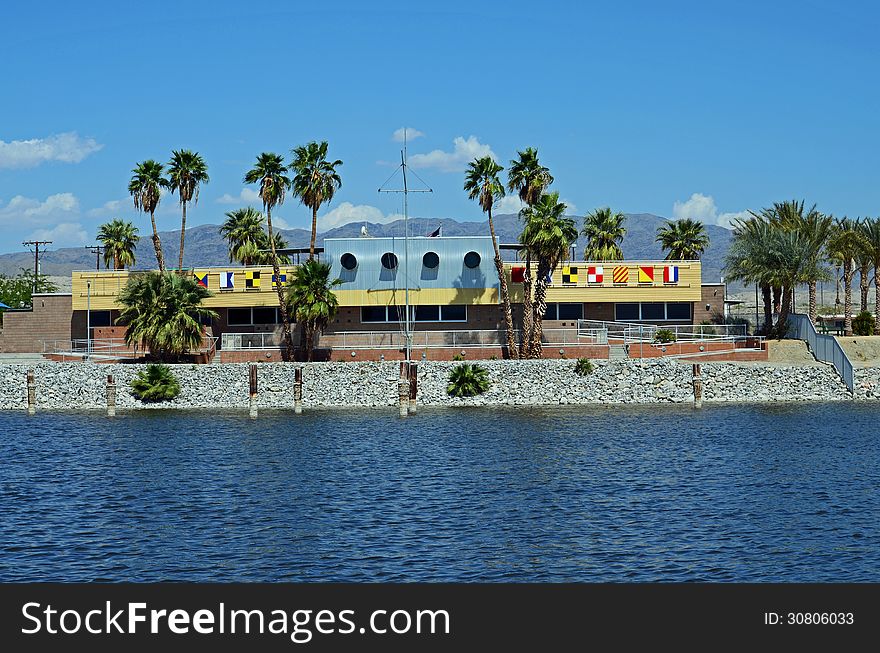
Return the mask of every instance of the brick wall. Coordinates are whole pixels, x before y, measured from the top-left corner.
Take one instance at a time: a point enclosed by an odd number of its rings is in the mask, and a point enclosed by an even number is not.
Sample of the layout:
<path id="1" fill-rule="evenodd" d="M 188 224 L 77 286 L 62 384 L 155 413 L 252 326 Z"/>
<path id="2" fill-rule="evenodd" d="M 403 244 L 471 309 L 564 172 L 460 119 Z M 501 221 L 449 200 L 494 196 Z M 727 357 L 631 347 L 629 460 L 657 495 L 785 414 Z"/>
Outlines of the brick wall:
<path id="1" fill-rule="evenodd" d="M 34 305 L 32 311 L 8 312 L 4 314 L 3 327 L 0 331 L 0 353 L 43 353 L 43 341 L 62 340 L 71 340 L 72 333 L 81 333 L 85 337 L 85 317 L 74 316 L 72 309 L 72 296 L 68 294 L 39 294 L 34 296 Z"/>
<path id="2" fill-rule="evenodd" d="M 724 303 L 726 288 L 725 284 L 704 284 L 701 289 L 701 302 L 694 304 L 694 315 L 693 324 L 698 325 L 705 321 L 709 321 L 713 314 L 724 315 Z"/>

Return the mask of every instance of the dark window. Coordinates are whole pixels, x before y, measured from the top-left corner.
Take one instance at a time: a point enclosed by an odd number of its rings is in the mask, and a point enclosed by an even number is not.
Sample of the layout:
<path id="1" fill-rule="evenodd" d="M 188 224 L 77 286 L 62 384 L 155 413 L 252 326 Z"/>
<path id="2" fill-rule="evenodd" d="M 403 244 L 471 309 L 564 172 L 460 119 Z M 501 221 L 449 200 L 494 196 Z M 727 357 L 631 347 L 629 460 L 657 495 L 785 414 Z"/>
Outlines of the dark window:
<path id="1" fill-rule="evenodd" d="M 90 327 L 107 327 L 111 326 L 111 314 L 109 310 L 105 311 L 101 310 L 102 311 L 91 311 L 89 317 Z"/>
<path id="2" fill-rule="evenodd" d="M 440 307 L 435 305 L 428 305 L 424 306 L 415 306 L 415 321 L 419 322 L 438 321 L 440 320 Z"/>
<path id="3" fill-rule="evenodd" d="M 227 316 L 227 323 L 233 326 L 248 325 L 252 324 L 251 319 L 251 308 L 229 308 Z"/>
<path id="4" fill-rule="evenodd" d="M 583 304 L 579 303 L 562 303 L 558 305 L 558 320 L 575 320 L 583 318 Z"/>
<path id="5" fill-rule="evenodd" d="M 387 321 L 387 314 L 385 306 L 366 306 L 361 308 L 361 322 L 367 323 L 368 322 L 383 322 Z"/>
<path id="6" fill-rule="evenodd" d="M 667 320 L 691 320 L 691 303 L 667 303 L 666 307 L 667 311 Z"/>
<path id="7" fill-rule="evenodd" d="M 558 305 L 555 303 L 548 303 L 546 306 L 543 318 L 545 320 L 556 320 L 558 312 Z"/>
<path id="8" fill-rule="evenodd" d="M 639 310 L 639 303 L 617 303 L 615 306 L 615 320 L 620 321 L 636 321 L 640 319 Z"/>
<path id="9" fill-rule="evenodd" d="M 441 307 L 441 319 L 444 321 L 467 321 L 467 309 L 466 305 L 446 305 Z"/>
<path id="10" fill-rule="evenodd" d="M 665 305 L 662 303 L 641 303 L 641 320 L 666 320 L 665 309 Z"/>
<path id="11" fill-rule="evenodd" d="M 398 265 L 398 257 L 394 253 L 388 252 L 383 254 L 381 258 L 381 263 L 384 268 L 390 270 L 396 269 Z"/>
<path id="12" fill-rule="evenodd" d="M 353 254 L 349 253 L 345 253 L 340 257 L 340 262 L 343 268 L 347 270 L 354 270 L 357 266 L 357 258 Z"/>
<path id="13" fill-rule="evenodd" d="M 253 324 L 274 324 L 277 322 L 276 317 L 276 309 L 273 307 L 255 307 L 253 310 Z"/>
<path id="14" fill-rule="evenodd" d="M 426 268 L 433 269 L 437 268 L 439 264 L 439 256 L 434 252 L 426 252 L 423 257 L 423 264 Z"/>
<path id="15" fill-rule="evenodd" d="M 464 259 L 464 263 L 467 268 L 473 269 L 479 267 L 481 260 L 480 254 L 474 251 L 470 251 L 465 255 Z"/>

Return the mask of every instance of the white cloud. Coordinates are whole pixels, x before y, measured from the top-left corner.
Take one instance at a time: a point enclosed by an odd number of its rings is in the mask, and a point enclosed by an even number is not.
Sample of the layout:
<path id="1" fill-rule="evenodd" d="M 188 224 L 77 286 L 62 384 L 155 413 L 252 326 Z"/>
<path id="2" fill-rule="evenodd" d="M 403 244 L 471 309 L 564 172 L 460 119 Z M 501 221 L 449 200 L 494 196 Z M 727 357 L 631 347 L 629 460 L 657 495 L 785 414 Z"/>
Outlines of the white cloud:
<path id="1" fill-rule="evenodd" d="M 82 246 L 90 242 L 85 228 L 79 223 L 64 222 L 50 228 L 37 229 L 30 234 L 29 239 L 32 240 L 51 241 L 53 248 Z"/>
<path id="2" fill-rule="evenodd" d="M 284 219 L 279 216 L 272 216 L 273 228 L 276 228 L 286 230 L 291 228 L 285 219 Z"/>
<path id="3" fill-rule="evenodd" d="M 735 220 L 741 218 L 747 218 L 751 215 L 747 211 L 719 213 L 712 196 L 707 196 L 700 193 L 694 193 L 686 202 L 675 201 L 673 209 L 673 216 L 676 220 L 685 218 L 694 220 L 698 220 L 708 224 L 715 224 L 729 229 Z"/>
<path id="4" fill-rule="evenodd" d="M 79 200 L 71 193 L 61 193 L 48 196 L 44 201 L 18 195 L 14 197 L 4 206 L 0 207 L 0 225 L 41 227 L 79 214 Z"/>
<path id="5" fill-rule="evenodd" d="M 411 141 L 426 135 L 425 133 L 414 128 L 410 127 L 401 127 L 393 132 L 392 136 L 392 140 L 396 142 L 404 142 L 404 133 L 405 133 L 407 141 Z"/>
<path id="6" fill-rule="evenodd" d="M 512 195 L 507 195 L 494 204 L 493 212 L 497 214 L 518 214 L 524 205 L 519 198 L 518 194 L 510 194 Z"/>
<path id="7" fill-rule="evenodd" d="M 229 205 L 240 204 L 261 204 L 262 202 L 258 192 L 250 188 L 243 188 L 240 192 L 238 196 L 233 196 L 227 193 L 224 194 L 216 200 L 216 203 Z"/>
<path id="8" fill-rule="evenodd" d="M 115 216 L 121 212 L 125 206 L 126 202 L 123 200 L 113 200 L 106 202 L 100 207 L 91 209 L 86 213 L 90 217 L 94 217 Z"/>
<path id="9" fill-rule="evenodd" d="M 354 205 L 349 202 L 343 202 L 335 208 L 322 216 L 318 216 L 318 225 L 321 230 L 331 229 L 352 222 L 365 222 L 386 224 L 402 218 L 401 214 L 384 214 L 382 210 L 376 207 L 368 205 Z"/>
<path id="10" fill-rule="evenodd" d="M 409 159 L 410 166 L 414 168 L 434 168 L 442 172 L 460 172 L 464 170 L 469 162 L 475 158 L 487 156 L 497 160 L 497 155 L 491 150 L 490 146 L 479 142 L 477 136 L 470 136 L 466 139 L 460 136 L 454 139 L 452 153 L 437 149 L 425 154 L 413 154 Z"/>
<path id="11" fill-rule="evenodd" d="M 91 138 L 83 139 L 75 131 L 51 136 L 41 139 L 16 140 L 8 142 L 0 140 L 0 168 L 31 168 L 50 161 L 57 161 L 67 163 L 78 163 L 91 154 L 104 147 Z"/>

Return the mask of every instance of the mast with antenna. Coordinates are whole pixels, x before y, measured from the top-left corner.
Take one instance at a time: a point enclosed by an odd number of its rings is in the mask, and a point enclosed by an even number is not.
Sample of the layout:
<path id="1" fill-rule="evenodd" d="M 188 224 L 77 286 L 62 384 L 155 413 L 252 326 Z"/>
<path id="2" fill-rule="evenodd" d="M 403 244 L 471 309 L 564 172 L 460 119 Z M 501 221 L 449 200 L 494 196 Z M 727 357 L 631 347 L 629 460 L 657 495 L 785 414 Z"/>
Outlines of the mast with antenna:
<path id="1" fill-rule="evenodd" d="M 425 184 L 426 189 L 410 189 L 408 185 L 407 172 L 408 168 L 407 159 L 407 129 L 404 128 L 403 148 L 401 152 L 401 163 L 398 169 L 402 172 L 403 184 L 403 189 L 389 189 L 379 188 L 377 192 L 398 193 L 403 193 L 404 233 L 404 273 L 405 295 L 405 316 L 404 329 L 406 361 L 411 363 L 412 337 L 409 292 L 409 254 L 408 241 L 409 237 L 408 220 L 408 193 L 432 193 L 432 189 Z M 423 180 L 417 175 L 415 176 L 424 184 Z"/>

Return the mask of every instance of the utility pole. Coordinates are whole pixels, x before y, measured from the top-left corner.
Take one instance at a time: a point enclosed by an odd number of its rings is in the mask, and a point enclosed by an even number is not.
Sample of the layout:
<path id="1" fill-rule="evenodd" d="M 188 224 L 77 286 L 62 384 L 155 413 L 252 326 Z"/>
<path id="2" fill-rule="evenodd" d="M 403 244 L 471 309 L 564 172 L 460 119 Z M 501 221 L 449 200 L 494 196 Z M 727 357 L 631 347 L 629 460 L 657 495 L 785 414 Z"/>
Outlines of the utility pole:
<path id="1" fill-rule="evenodd" d="M 37 288 L 39 273 L 39 266 L 40 246 L 52 244 L 53 241 L 40 241 L 37 240 L 33 241 L 24 241 L 23 245 L 27 247 L 34 246 L 34 282 L 33 293 L 37 293 Z"/>
<path id="2" fill-rule="evenodd" d="M 96 271 L 100 271 L 100 257 L 103 252 L 104 248 L 101 246 L 86 246 L 86 248 L 90 250 L 90 252 L 96 254 Z"/>

